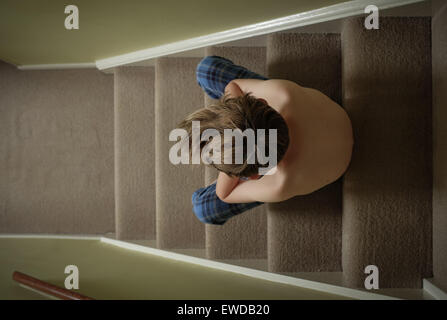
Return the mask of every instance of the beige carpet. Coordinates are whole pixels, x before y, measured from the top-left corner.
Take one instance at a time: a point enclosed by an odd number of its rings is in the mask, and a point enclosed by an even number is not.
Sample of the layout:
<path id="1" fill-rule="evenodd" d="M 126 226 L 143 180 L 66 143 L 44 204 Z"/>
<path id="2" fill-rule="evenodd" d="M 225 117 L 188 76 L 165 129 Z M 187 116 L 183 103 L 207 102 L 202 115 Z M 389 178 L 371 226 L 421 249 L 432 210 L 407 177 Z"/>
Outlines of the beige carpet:
<path id="1" fill-rule="evenodd" d="M 447 35 L 447 2 L 444 0 L 438 0 L 433 2 L 434 14 L 432 21 L 432 41 L 433 67 L 432 66 L 433 77 L 433 170 L 433 271 L 436 284 L 440 286 L 443 290 L 447 292 Z"/>
<path id="2" fill-rule="evenodd" d="M 155 102 L 154 94 L 155 76 L 153 67 L 120 67 L 115 70 L 115 192 L 116 214 L 116 235 L 118 239 L 155 239 L 155 216 L 156 212 L 155 191 Z"/>
<path id="3" fill-rule="evenodd" d="M 114 206 L 113 77 L 93 69 L 31 71 L 21 71 L 10 65 L 0 62 L 0 233 L 100 234 L 114 231 L 115 225 Z"/>
<path id="4" fill-rule="evenodd" d="M 266 206 L 263 205 L 252 209 L 238 216 L 232 218 L 222 226 L 210 225 L 206 225 L 206 250 L 208 258 L 217 259 L 240 259 L 267 258 L 267 227 Z M 235 64 L 243 66 L 259 74 L 266 75 L 266 47 L 210 47 L 206 49 L 206 55 L 217 55 L 232 60 Z M 210 167 L 206 167 L 206 176 L 205 185 L 208 185 L 217 178 L 217 170 Z M 211 104 L 213 100 L 206 95 L 205 100 L 206 105 Z"/>
<path id="5" fill-rule="evenodd" d="M 380 288 L 398 287 L 417 288 L 422 287 L 422 277 L 431 277 L 432 267 L 432 182 L 431 53 L 430 18 L 385 18 L 381 17 L 379 30 L 366 30 L 363 25 L 364 19 L 348 19 L 342 32 L 343 68 L 343 104 L 353 123 L 355 143 L 351 165 L 345 176 L 343 192 L 343 269 L 346 286 L 363 287 L 365 278 L 364 268 L 368 265 L 376 265 L 379 269 Z"/>
<path id="6" fill-rule="evenodd" d="M 169 149 L 175 143 L 168 140 L 169 134 L 185 116 L 203 106 L 204 98 L 203 94 L 195 79 L 195 69 L 200 59 L 196 58 L 159 58 L 156 63 L 156 82 L 155 86 L 156 100 L 155 106 L 156 114 L 155 121 L 156 143 L 156 152 L 155 156 L 156 164 L 156 231 L 157 247 L 162 248 L 205 248 L 205 225 L 197 219 L 192 210 L 192 203 L 191 198 L 194 191 L 204 185 L 204 167 L 199 165 L 174 165 L 169 160 Z"/>
<path id="7" fill-rule="evenodd" d="M 309 195 L 296 197 L 280 203 L 272 203 L 268 205 L 268 263 L 270 271 L 279 272 L 296 272 L 341 271 L 341 179 L 332 184 Z M 268 39 L 267 57 L 268 77 L 273 78 L 286 79 L 294 81 L 301 85 L 318 89 L 336 101 L 340 102 L 341 88 L 341 67 L 340 36 L 333 34 L 284 34 L 273 34 Z"/>

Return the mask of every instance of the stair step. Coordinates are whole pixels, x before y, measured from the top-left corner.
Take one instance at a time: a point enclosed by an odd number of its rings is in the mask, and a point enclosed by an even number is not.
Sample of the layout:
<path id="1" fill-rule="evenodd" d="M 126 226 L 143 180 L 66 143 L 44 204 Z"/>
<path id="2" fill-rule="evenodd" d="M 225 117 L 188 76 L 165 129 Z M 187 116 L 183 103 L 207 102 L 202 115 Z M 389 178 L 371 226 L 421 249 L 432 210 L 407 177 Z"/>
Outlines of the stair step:
<path id="1" fill-rule="evenodd" d="M 341 233 L 342 213 L 341 178 L 335 182 L 309 195 L 296 197 L 280 203 L 269 203 L 268 208 L 268 261 L 269 271 L 276 272 L 305 272 L 328 271 L 341 271 Z M 287 79 L 306 87 L 311 87 L 321 91 L 338 103 L 341 99 L 341 63 L 340 36 L 336 34 L 314 34 L 280 33 L 271 35 L 267 38 L 267 58 L 268 76 L 272 78 Z"/>
<path id="2" fill-rule="evenodd" d="M 114 203 L 113 102 L 113 77 L 95 69 L 43 70 L 20 70 L 15 66 L 0 60 L 0 234 L 101 234 L 115 229 Z"/>
<path id="3" fill-rule="evenodd" d="M 157 59 L 155 69 L 156 78 L 155 87 L 155 129 L 156 151 L 155 155 L 156 173 L 156 232 L 157 246 L 162 249 L 177 248 L 205 248 L 205 225 L 197 219 L 192 210 L 192 203 L 191 198 L 194 191 L 203 186 L 204 178 L 204 167 L 199 165 L 174 165 L 169 160 L 169 150 L 173 143 L 168 140 L 169 134 L 179 123 L 183 118 L 203 105 L 204 97 L 201 89 L 198 85 L 195 76 L 195 70 L 200 58 L 173 58 L 166 57 Z"/>
<path id="4" fill-rule="evenodd" d="M 120 67 L 115 69 L 115 195 L 116 235 L 117 239 L 155 239 L 155 137 L 154 122 L 155 118 L 154 111 L 154 88 L 155 76 L 154 67 Z"/>
<path id="5" fill-rule="evenodd" d="M 267 229 L 266 206 L 264 205 L 250 210 L 232 218 L 222 226 L 210 225 L 206 225 L 206 249 L 207 257 L 211 259 L 258 259 L 267 257 Z M 219 47 L 215 46 L 206 48 L 206 55 L 217 55 L 230 59 L 234 63 L 245 67 L 252 71 L 262 75 L 266 74 L 266 47 Z M 218 171 L 211 167 L 206 167 L 205 176 L 205 186 L 217 179 Z M 205 94 L 205 105 L 209 105 L 216 101 Z"/>
<path id="6" fill-rule="evenodd" d="M 431 3 L 433 8 L 432 27 L 432 50 L 433 108 L 433 197 L 433 263 L 434 283 L 447 293 L 447 202 L 447 188 L 445 187 L 447 182 L 447 116 L 447 85 L 447 43 L 446 39 L 447 29 L 447 2 L 442 0 L 436 0 Z"/>
<path id="7" fill-rule="evenodd" d="M 376 265 L 379 270 L 379 288 L 421 288 L 422 278 L 431 276 L 432 262 L 432 199 L 431 48 L 430 18 L 395 18 L 381 17 L 379 30 L 365 30 L 363 17 L 345 20 L 342 38 L 343 62 L 343 103 L 352 121 L 356 143 L 350 167 L 344 177 L 343 194 L 343 268 L 345 285 L 352 287 L 363 287 L 365 279 L 364 268 L 369 265 Z"/>

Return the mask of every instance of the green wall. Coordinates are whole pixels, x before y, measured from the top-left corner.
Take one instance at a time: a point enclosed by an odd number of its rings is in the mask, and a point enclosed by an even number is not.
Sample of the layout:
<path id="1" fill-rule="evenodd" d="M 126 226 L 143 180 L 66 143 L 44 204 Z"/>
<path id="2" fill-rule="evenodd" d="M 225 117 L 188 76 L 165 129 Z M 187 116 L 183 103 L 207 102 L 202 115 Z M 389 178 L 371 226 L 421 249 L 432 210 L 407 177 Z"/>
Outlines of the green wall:
<path id="1" fill-rule="evenodd" d="M 209 0 L 93 0 L 0 0 L 0 59 L 17 65 L 36 64 L 78 63 L 93 62 L 97 60 L 138 50 L 230 29 L 298 13 L 347 1 L 343 0 L 230 0 L 223 1 Z M 67 4 L 78 5 L 80 30 L 65 30 L 64 23 L 66 16 L 64 9 Z"/>
<path id="2" fill-rule="evenodd" d="M 67 265 L 77 265 L 79 272 L 79 292 L 96 299 L 194 299 L 279 299 L 283 300 L 296 299 L 345 299 L 345 297 L 289 285 L 254 278 L 238 274 L 169 259 L 144 253 L 124 249 L 95 240 L 48 239 L 25 238 L 0 238 L 0 299 L 43 299 L 40 295 L 19 286 L 12 278 L 12 272 L 18 271 L 63 288 L 66 275 L 64 271 Z"/>

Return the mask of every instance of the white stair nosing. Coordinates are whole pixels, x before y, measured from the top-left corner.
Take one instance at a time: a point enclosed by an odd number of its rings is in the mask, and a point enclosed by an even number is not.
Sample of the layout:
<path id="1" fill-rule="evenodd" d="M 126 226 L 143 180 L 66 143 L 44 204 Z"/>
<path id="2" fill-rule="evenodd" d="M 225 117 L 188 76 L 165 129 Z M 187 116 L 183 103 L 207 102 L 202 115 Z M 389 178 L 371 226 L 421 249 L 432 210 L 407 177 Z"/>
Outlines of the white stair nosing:
<path id="1" fill-rule="evenodd" d="M 447 293 L 442 290 L 438 287 L 431 281 L 428 279 L 423 279 L 423 290 L 424 290 L 434 298 L 437 300 L 447 300 Z"/>
<path id="2" fill-rule="evenodd" d="M 223 271 L 231 272 L 255 278 L 304 288 L 332 294 L 354 299 L 371 300 L 401 300 L 397 298 L 374 293 L 317 282 L 268 272 L 224 263 L 211 260 L 194 257 L 135 244 L 113 239 L 102 237 L 100 241 L 106 243 L 126 249 L 154 255 L 183 262 L 190 263 Z"/>
<path id="3" fill-rule="evenodd" d="M 371 4 L 371 0 L 357 0 L 353 1 L 349 1 L 309 11 L 237 28 L 180 41 L 159 46 L 140 50 L 108 58 L 97 60 L 96 65 L 99 70 L 102 70 L 114 67 L 156 58 L 163 56 L 200 48 L 267 34 L 317 23 L 363 14 L 366 7 Z M 373 4 L 380 9 L 385 9 L 421 2 L 426 0 L 375 0 Z"/>
<path id="4" fill-rule="evenodd" d="M 16 67 L 20 70 L 48 70 L 69 69 L 85 69 L 96 68 L 96 63 L 92 62 L 94 63 L 78 63 L 56 64 L 47 64 L 25 65 L 20 65 Z"/>
<path id="5" fill-rule="evenodd" d="M 48 234 L 0 234 L 0 239 L 5 238 L 9 238 L 13 239 L 17 238 L 36 239 L 61 239 L 82 240 L 101 240 L 102 236 L 103 235 L 74 235 L 66 234 L 68 235 Z"/>
<path id="6" fill-rule="evenodd" d="M 16 67 L 21 70 L 40 70 L 63 69 L 86 68 L 95 68 L 103 70 L 139 62 L 173 54 L 176 54 L 213 45 L 219 45 L 225 43 L 287 30 L 328 21 L 364 14 L 365 7 L 372 4 L 376 6 L 381 10 L 422 2 L 427 0 L 352 0 L 337 4 L 292 15 L 215 33 L 163 45 L 135 51 L 120 55 L 98 60 L 93 63 L 44 64 L 28 65 L 21 65 Z"/>

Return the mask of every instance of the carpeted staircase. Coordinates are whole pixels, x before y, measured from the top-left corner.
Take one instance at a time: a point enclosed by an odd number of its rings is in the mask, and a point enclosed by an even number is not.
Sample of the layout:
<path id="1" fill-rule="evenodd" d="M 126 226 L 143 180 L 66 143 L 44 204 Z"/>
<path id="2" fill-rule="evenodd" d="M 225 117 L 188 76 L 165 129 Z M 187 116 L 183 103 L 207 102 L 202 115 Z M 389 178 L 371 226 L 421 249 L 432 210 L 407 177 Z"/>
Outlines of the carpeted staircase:
<path id="1" fill-rule="evenodd" d="M 159 249 L 203 249 L 207 258 L 221 260 L 259 259 L 267 261 L 267 271 L 283 273 L 312 272 L 342 272 L 344 286 L 364 288 L 365 268 L 368 264 L 379 267 L 380 288 L 422 288 L 422 279 L 432 277 L 432 173 L 431 18 L 419 17 L 410 18 L 394 17 L 381 18 L 380 30 L 365 30 L 362 17 L 345 19 L 342 34 L 310 34 L 282 32 L 269 35 L 266 47 L 235 47 L 215 46 L 206 48 L 206 55 L 220 55 L 267 77 L 292 80 L 301 85 L 318 89 L 343 106 L 352 120 L 355 140 L 354 152 L 349 169 L 339 180 L 307 196 L 299 196 L 283 202 L 264 205 L 231 219 L 224 226 L 206 225 L 198 221 L 192 211 L 191 196 L 195 190 L 215 180 L 218 173 L 213 169 L 198 165 L 172 165 L 168 158 L 170 147 L 174 144 L 168 139 L 169 133 L 184 116 L 213 101 L 200 90 L 195 78 L 195 69 L 201 58 L 162 57 L 156 60 L 155 67 L 119 67 L 114 70 L 114 193 L 116 238 L 124 240 L 152 240 Z M 3 222 L 13 218 L 4 215 Z M 44 226 L 36 232 L 46 232 Z M 63 227 L 60 233 L 68 233 Z"/>
<path id="2" fill-rule="evenodd" d="M 378 265 L 380 272 L 381 287 L 403 287 L 412 288 L 421 286 L 421 278 L 432 277 L 432 154 L 431 43 L 430 20 L 425 18 L 382 18 L 380 30 L 370 32 L 364 28 L 360 19 L 348 20 L 342 33 L 343 71 L 343 105 L 351 117 L 357 143 L 350 168 L 344 178 L 343 191 L 342 260 L 345 281 L 348 286 L 361 286 L 364 280 L 363 270 L 367 264 Z"/>
<path id="3" fill-rule="evenodd" d="M 423 278 L 431 276 L 432 181 L 431 160 L 431 40 L 430 18 L 382 18 L 380 30 L 365 30 L 362 17 L 345 20 L 342 34 L 319 34 L 277 33 L 268 36 L 267 47 L 208 47 L 205 55 L 220 55 L 270 78 L 289 79 L 302 85 L 320 90 L 345 108 L 352 119 L 356 141 L 351 165 L 344 177 L 308 196 L 299 196 L 283 202 L 265 205 L 233 218 L 223 226 L 205 225 L 199 222 L 191 210 L 191 195 L 195 189 L 211 183 L 218 175 L 214 169 L 193 165 L 172 165 L 168 159 L 169 148 L 174 144 L 168 140 L 169 133 L 185 115 L 213 101 L 201 91 L 195 80 L 195 67 L 201 58 L 159 58 L 155 67 L 155 109 L 147 97 L 153 88 L 143 89 L 142 78 L 148 86 L 153 83 L 153 69 L 141 70 L 130 67 L 118 68 L 116 74 L 116 123 L 119 129 L 116 133 L 117 157 L 117 229 L 119 238 L 130 239 L 142 236 L 156 238 L 158 247 L 163 249 L 204 248 L 209 259 L 267 259 L 269 272 L 343 272 L 345 285 L 352 287 L 363 287 L 366 265 L 376 265 L 380 270 L 380 288 L 420 288 Z M 149 150 L 155 151 L 155 186 L 149 172 L 137 171 L 151 169 Z M 156 207 L 151 206 L 154 188 Z"/>

